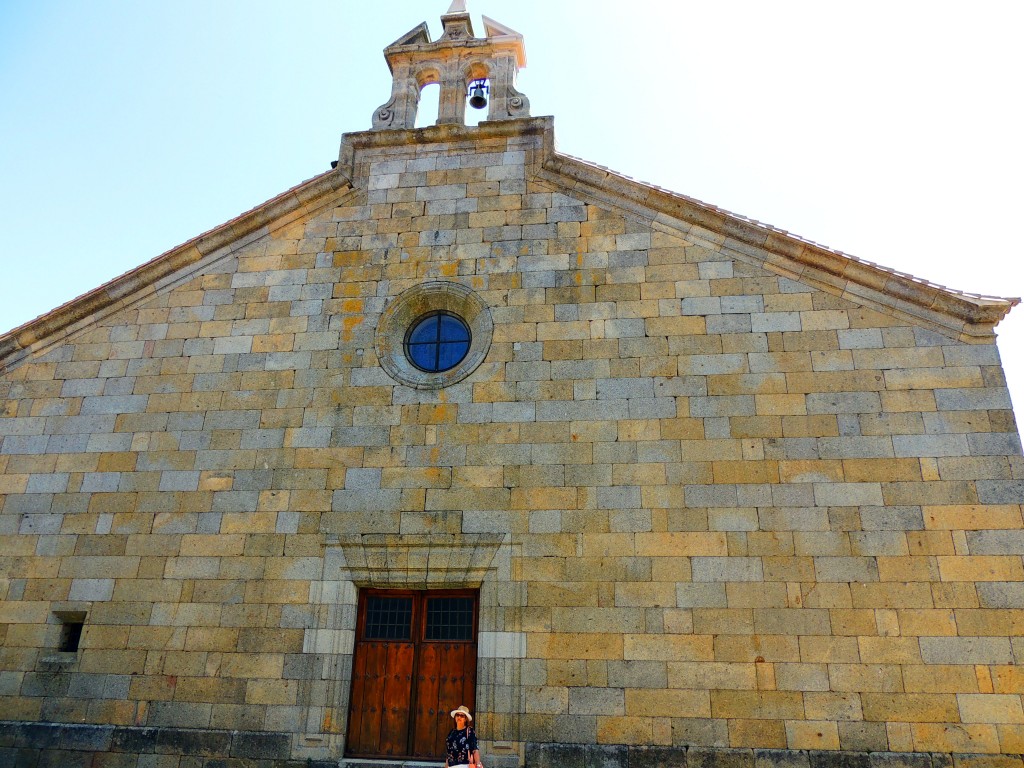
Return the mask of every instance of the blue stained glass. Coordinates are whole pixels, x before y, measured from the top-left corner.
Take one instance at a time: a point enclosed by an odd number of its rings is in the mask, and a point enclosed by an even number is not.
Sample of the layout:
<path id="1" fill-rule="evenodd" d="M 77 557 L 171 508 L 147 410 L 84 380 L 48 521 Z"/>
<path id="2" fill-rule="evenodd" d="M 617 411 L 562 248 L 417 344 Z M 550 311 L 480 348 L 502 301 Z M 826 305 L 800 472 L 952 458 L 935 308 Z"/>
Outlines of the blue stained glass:
<path id="1" fill-rule="evenodd" d="M 438 317 L 441 324 L 440 335 L 440 340 L 447 342 L 469 342 L 469 330 L 460 319 L 450 315 L 439 315 Z"/>
<path id="2" fill-rule="evenodd" d="M 418 368 L 429 371 L 433 370 L 436 362 L 436 345 L 432 344 L 424 345 L 410 346 L 408 350 L 408 354 L 413 364 Z"/>
<path id="3" fill-rule="evenodd" d="M 437 316 L 427 319 L 415 326 L 409 336 L 408 345 L 436 343 L 438 339 L 438 327 Z"/>
<path id="4" fill-rule="evenodd" d="M 468 327 L 460 317 L 444 312 L 437 312 L 420 319 L 409 332 L 406 341 L 406 355 L 417 368 L 429 372 L 441 372 L 449 370 L 461 363 L 468 353 L 471 343 L 471 335 Z"/>
<path id="5" fill-rule="evenodd" d="M 439 349 L 438 366 L 438 370 L 447 370 L 454 367 L 465 358 L 469 348 L 469 341 L 460 341 L 452 343 L 441 343 Z"/>

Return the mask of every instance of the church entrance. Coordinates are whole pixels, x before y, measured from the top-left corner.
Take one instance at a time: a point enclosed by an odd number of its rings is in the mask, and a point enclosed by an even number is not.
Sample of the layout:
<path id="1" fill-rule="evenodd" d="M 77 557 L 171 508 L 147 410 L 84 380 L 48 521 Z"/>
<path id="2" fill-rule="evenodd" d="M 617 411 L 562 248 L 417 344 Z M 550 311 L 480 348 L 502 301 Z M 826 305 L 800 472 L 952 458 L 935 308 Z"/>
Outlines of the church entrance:
<path id="1" fill-rule="evenodd" d="M 366 589 L 360 592 L 346 746 L 347 757 L 371 757 L 444 759 L 444 740 L 453 723 L 449 712 L 463 703 L 475 712 L 478 599 L 475 591 L 399 591 Z"/>

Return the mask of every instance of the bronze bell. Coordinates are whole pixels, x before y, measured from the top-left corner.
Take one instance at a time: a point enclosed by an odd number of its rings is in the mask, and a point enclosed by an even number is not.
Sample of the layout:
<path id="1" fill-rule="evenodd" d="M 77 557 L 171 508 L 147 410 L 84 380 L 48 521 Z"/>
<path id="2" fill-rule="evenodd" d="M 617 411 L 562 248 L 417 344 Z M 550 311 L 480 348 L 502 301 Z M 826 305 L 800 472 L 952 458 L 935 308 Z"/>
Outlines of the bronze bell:
<path id="1" fill-rule="evenodd" d="M 486 90 L 488 85 L 483 81 L 475 81 L 470 88 L 470 92 L 469 105 L 476 109 L 484 109 L 487 105 Z"/>

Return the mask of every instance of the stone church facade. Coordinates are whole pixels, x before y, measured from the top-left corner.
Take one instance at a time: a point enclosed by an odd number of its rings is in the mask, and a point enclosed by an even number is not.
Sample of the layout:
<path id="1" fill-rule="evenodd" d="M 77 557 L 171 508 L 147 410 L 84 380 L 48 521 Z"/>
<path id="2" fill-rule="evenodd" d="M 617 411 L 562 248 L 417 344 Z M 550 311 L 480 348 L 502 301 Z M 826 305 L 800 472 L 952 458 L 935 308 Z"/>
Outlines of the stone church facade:
<path id="1" fill-rule="evenodd" d="M 485 16 L 485 37 L 476 38 L 463 4 L 454 3 L 435 42 L 423 24 L 385 50 L 395 87 L 366 132 L 345 135 L 337 167 L 0 339 L 0 762 L 10 765 L 227 766 L 437 759 L 452 707 L 468 703 L 476 715 L 489 765 L 767 764 L 950 765 L 950 761 L 1019 766 L 1024 746 L 1024 523 L 1024 459 L 992 329 L 1017 301 L 967 295 L 900 274 L 556 152 L 551 118 L 534 118 L 514 76 L 525 61 L 521 36 Z M 414 129 L 419 89 L 441 83 L 438 126 Z M 486 79 L 489 121 L 464 127 L 467 86 Z"/>

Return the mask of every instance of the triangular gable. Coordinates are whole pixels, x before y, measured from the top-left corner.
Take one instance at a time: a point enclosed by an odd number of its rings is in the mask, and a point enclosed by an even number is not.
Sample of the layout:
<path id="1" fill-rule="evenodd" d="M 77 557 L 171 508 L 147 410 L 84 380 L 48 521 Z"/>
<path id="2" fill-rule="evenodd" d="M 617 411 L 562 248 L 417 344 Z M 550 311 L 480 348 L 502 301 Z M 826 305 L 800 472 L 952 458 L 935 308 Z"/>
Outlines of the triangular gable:
<path id="1" fill-rule="evenodd" d="M 411 30 L 388 46 L 387 48 L 402 47 L 412 45 L 427 44 L 432 43 L 428 26 L 426 22 L 423 22 Z"/>
<path id="2" fill-rule="evenodd" d="M 41 352 L 98 324 L 105 318 L 195 276 L 207 264 L 224 257 L 280 228 L 359 192 L 352 181 L 356 155 L 361 148 L 400 145 L 456 143 L 512 136 L 541 135 L 544 146 L 535 169 L 536 177 L 578 199 L 646 221 L 657 231 L 674 235 L 691 242 L 704 243 L 726 255 L 869 307 L 967 342 L 990 342 L 993 328 L 1019 300 L 956 292 L 813 243 L 778 229 L 652 185 L 643 183 L 554 150 L 553 118 L 535 118 L 484 123 L 474 128 L 447 125 L 415 130 L 370 131 L 345 135 L 338 168 L 309 180 L 254 209 L 178 247 L 92 291 L 0 337 L 0 370 L 9 369 L 27 356 Z"/>
<path id="3" fill-rule="evenodd" d="M 486 16 L 482 16 L 482 21 L 484 25 L 486 36 L 489 38 L 497 38 L 508 37 L 523 40 L 523 35 L 507 26 L 500 23 Z"/>
<path id="4" fill-rule="evenodd" d="M 486 36 L 489 40 L 497 42 L 509 42 L 514 43 L 518 66 L 524 69 L 527 65 L 524 40 L 523 35 L 507 26 L 500 23 L 486 16 L 482 16 Z"/>

